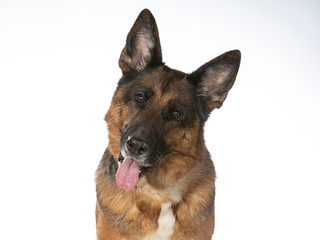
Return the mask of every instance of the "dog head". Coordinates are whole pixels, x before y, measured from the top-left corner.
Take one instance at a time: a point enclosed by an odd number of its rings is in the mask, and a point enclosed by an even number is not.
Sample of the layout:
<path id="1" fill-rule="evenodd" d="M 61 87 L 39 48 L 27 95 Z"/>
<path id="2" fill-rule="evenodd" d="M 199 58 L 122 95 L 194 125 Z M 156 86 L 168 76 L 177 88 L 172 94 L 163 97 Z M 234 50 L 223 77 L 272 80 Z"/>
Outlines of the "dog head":
<path id="1" fill-rule="evenodd" d="M 130 190 L 136 185 L 140 174 L 155 173 L 163 167 L 169 156 L 187 156 L 189 160 L 183 162 L 191 168 L 198 156 L 203 139 L 203 126 L 212 110 L 221 107 L 236 78 L 240 62 L 240 51 L 236 50 L 225 53 L 205 64 L 192 73 L 188 74 L 169 68 L 163 63 L 158 31 L 154 16 L 146 9 L 141 12 L 127 36 L 126 43 L 119 60 L 119 65 L 122 71 L 123 75 L 119 81 L 118 86 L 113 98 L 111 106 L 105 118 L 108 124 L 109 134 L 109 148 L 113 156 L 117 157 L 122 164 L 117 173 L 117 182 L 119 186 Z"/>

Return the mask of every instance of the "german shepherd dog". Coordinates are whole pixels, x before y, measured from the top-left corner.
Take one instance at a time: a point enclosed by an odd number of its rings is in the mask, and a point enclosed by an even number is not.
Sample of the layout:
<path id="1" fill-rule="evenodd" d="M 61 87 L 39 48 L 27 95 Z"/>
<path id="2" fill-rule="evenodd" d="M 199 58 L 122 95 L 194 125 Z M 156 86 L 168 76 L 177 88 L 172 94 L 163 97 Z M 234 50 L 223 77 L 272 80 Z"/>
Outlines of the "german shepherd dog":
<path id="1" fill-rule="evenodd" d="M 183 239 L 206 240 L 211 239 L 214 228 L 215 169 L 204 141 L 204 124 L 212 110 L 221 107 L 235 81 L 241 58 L 240 51 L 236 50 L 227 52 L 208 62 L 190 74 L 169 68 L 163 63 L 158 31 L 155 20 L 151 12 L 146 9 L 141 12 L 127 36 L 126 44 L 120 55 L 119 64 L 123 75 L 119 81 L 109 109 L 105 117 L 109 132 L 109 143 L 96 172 L 96 187 L 97 193 L 96 216 L 97 240 L 120 240 L 161 239 L 179 240 Z"/>

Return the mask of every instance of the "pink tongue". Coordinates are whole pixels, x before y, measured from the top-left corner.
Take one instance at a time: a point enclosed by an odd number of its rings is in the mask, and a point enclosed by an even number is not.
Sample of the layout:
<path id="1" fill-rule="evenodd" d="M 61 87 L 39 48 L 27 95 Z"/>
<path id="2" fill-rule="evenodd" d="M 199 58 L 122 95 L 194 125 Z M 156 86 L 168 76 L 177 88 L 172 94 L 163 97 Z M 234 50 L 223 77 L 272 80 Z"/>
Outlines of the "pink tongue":
<path id="1" fill-rule="evenodd" d="M 138 182 L 139 178 L 140 165 L 130 157 L 126 157 L 124 160 L 123 164 L 118 168 L 116 175 L 116 182 L 119 188 L 123 188 L 127 190 L 130 190 L 134 188 Z"/>

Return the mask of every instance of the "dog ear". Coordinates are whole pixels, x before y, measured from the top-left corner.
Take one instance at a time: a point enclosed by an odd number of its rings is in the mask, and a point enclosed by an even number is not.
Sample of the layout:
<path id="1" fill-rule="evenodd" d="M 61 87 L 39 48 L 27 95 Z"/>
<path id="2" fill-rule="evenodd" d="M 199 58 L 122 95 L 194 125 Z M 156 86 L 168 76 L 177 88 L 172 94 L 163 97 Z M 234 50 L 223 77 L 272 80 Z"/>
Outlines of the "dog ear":
<path id="1" fill-rule="evenodd" d="M 220 108 L 226 98 L 229 91 L 233 85 L 240 65 L 241 54 L 239 50 L 234 50 L 225 53 L 210 61 L 199 68 L 194 72 L 188 75 L 189 81 L 195 85 L 198 95 L 201 99 L 201 102 L 205 101 L 205 114 L 207 117 L 214 108 Z"/>
<path id="2" fill-rule="evenodd" d="M 128 34 L 126 41 L 126 45 L 122 51 L 119 61 L 119 65 L 124 75 L 129 72 L 140 71 L 145 69 L 150 66 L 154 66 L 162 64 L 162 58 L 160 42 L 159 37 L 158 30 L 155 19 L 152 14 L 148 9 L 144 9 L 139 15 L 136 20 L 133 26 Z"/>

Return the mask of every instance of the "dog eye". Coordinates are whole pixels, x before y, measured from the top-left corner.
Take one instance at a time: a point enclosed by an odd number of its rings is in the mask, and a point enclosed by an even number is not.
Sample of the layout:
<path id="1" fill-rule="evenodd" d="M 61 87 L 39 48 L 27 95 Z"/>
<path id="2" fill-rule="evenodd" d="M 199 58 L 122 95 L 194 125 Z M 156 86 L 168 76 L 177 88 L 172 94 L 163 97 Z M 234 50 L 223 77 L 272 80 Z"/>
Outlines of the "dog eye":
<path id="1" fill-rule="evenodd" d="M 182 114 L 181 113 L 180 111 L 175 109 L 175 110 L 172 111 L 171 114 L 173 118 L 177 120 L 178 119 L 180 118 Z"/>
<path id="2" fill-rule="evenodd" d="M 145 97 L 144 94 L 140 93 L 137 93 L 135 96 L 135 101 L 139 103 L 143 103 L 145 101 Z"/>

